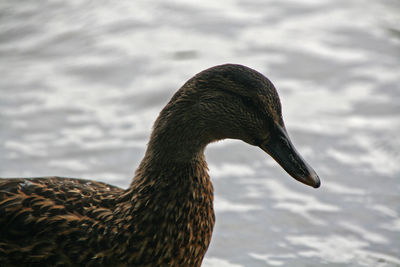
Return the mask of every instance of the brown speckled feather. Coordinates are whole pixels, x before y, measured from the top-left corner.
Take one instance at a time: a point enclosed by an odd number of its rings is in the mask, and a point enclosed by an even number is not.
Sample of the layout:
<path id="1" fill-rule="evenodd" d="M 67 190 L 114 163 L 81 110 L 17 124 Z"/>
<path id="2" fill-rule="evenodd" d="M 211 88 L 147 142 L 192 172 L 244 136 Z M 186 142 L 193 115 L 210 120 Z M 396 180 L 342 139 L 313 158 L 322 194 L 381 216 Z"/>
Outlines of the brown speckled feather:
<path id="1" fill-rule="evenodd" d="M 48 266 L 74 266 L 78 265 L 95 266 L 199 266 L 210 242 L 214 222 L 212 186 L 205 171 L 205 161 L 192 164 L 184 164 L 178 169 L 186 175 L 184 180 L 176 170 L 171 176 L 166 172 L 162 173 L 165 179 L 155 180 L 139 179 L 135 180 L 136 184 L 125 191 L 116 187 L 93 181 L 57 177 L 24 179 L 5 179 L 0 181 L 0 266 L 34 266 L 38 264 Z M 153 172 L 156 177 L 161 173 Z"/>
<path id="2" fill-rule="evenodd" d="M 41 263 L 54 266 L 58 263 L 65 265 L 76 264 L 83 260 L 87 261 L 94 256 L 98 249 L 93 251 L 88 250 L 88 234 L 97 241 L 96 232 L 101 231 L 99 223 L 104 222 L 112 213 L 111 209 L 115 206 L 115 200 L 124 190 L 103 183 L 85 180 L 54 177 L 46 178 L 16 179 L 0 179 L 0 266 Z"/>

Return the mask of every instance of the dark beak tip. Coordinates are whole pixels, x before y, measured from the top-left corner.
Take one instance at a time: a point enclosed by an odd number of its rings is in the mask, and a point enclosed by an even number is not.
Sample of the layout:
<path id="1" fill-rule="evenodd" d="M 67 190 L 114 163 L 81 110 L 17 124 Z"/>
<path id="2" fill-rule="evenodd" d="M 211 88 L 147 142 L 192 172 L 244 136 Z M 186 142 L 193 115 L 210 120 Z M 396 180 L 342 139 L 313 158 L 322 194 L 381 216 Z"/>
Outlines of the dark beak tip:
<path id="1" fill-rule="evenodd" d="M 314 188 L 319 188 L 321 185 L 320 179 L 318 178 L 313 185 Z"/>
<path id="2" fill-rule="evenodd" d="M 316 174 L 312 175 L 308 178 L 309 183 L 307 184 L 311 186 L 314 188 L 319 188 L 321 186 L 321 182 L 318 175 Z"/>

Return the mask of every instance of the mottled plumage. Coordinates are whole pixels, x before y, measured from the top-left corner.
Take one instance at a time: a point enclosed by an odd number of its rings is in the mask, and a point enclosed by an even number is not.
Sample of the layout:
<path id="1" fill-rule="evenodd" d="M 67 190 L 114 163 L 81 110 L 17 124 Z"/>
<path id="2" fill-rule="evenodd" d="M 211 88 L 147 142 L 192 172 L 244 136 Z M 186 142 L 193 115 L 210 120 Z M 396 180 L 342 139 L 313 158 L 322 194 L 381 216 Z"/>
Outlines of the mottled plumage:
<path id="1" fill-rule="evenodd" d="M 210 242 L 214 223 L 213 200 L 213 190 L 203 153 L 206 146 L 211 142 L 227 138 L 239 139 L 249 144 L 258 146 L 268 153 L 294 178 L 313 187 L 319 187 L 318 176 L 296 151 L 288 138 L 282 118 L 279 98 L 272 83 L 260 73 L 244 66 L 228 64 L 208 69 L 196 75 L 181 87 L 162 111 L 154 125 L 146 153 L 136 172 L 130 187 L 125 190 L 104 183 L 87 180 L 55 177 L 10 179 L 0 179 L 0 266 L 200 266 Z"/>

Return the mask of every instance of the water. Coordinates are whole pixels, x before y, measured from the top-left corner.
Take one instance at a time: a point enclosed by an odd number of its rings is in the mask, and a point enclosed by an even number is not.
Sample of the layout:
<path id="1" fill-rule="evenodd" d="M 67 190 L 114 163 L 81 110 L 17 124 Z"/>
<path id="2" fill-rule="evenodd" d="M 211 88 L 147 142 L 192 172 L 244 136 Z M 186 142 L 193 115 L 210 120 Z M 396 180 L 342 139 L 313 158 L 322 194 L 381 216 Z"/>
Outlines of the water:
<path id="1" fill-rule="evenodd" d="M 216 196 L 215 205 L 217 220 L 212 241 L 203 266 L 400 266 L 400 87 L 400 4 L 396 0 L 368 1 L 356 0 L 292 1 L 140 1 L 23 1 L 1 0 L 0 8 L 0 177 L 48 176 L 52 175 L 91 178 L 126 187 L 143 154 L 153 121 L 174 92 L 190 77 L 205 68 L 228 62 L 244 64 L 259 70 L 273 81 L 280 94 L 287 128 L 298 149 L 319 174 L 322 180 L 322 187 L 316 191 L 293 180 L 262 151 L 238 141 L 226 141 L 210 145 L 206 152 Z"/>

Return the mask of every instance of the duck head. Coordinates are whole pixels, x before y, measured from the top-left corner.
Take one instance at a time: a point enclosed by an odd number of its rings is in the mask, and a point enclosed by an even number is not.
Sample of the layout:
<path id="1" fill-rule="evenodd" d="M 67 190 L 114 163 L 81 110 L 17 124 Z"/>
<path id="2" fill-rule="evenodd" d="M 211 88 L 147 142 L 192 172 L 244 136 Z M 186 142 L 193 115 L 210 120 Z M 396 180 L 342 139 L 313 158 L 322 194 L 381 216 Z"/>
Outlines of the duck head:
<path id="1" fill-rule="evenodd" d="M 196 140 L 205 145 L 211 142 L 228 138 L 241 140 L 251 145 L 259 147 L 277 161 L 287 173 L 300 182 L 316 188 L 320 186 L 320 181 L 318 175 L 296 150 L 290 139 L 286 130 L 282 116 L 280 99 L 274 86 L 265 76 L 258 72 L 242 65 L 227 64 L 210 68 L 199 73 L 184 84 L 172 98 L 170 102 L 161 113 L 159 118 L 154 128 L 162 128 L 163 121 L 176 120 L 175 127 L 179 127 L 179 139 L 192 139 L 192 143 Z M 190 130 L 190 134 L 185 133 Z"/>

